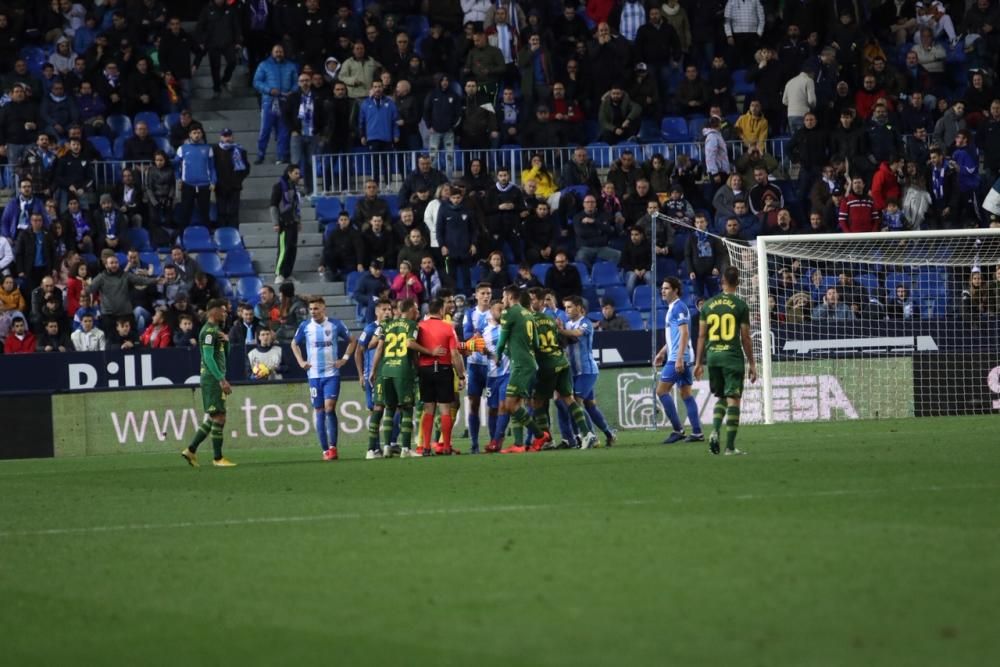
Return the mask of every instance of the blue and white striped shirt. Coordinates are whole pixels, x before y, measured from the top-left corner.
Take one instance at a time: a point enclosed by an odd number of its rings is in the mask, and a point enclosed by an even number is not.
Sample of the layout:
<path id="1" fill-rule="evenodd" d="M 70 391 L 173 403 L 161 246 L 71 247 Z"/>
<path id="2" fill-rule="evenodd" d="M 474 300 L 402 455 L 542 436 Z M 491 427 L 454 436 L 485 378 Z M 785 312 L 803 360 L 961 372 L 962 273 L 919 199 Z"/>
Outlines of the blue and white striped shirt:
<path id="1" fill-rule="evenodd" d="M 480 311 L 477 306 L 473 308 L 466 310 L 463 320 L 463 339 L 467 340 L 471 338 L 476 334 L 482 335 L 491 320 L 490 310 Z M 468 356 L 467 364 L 489 365 L 489 359 L 484 353 L 474 352 Z"/>
<path id="2" fill-rule="evenodd" d="M 369 348 L 369 345 L 375 336 L 376 330 L 380 327 L 379 323 L 373 322 L 366 325 L 359 337 L 357 344 L 363 349 L 363 372 L 366 378 L 370 374 L 376 350 L 375 348 Z"/>
<path id="3" fill-rule="evenodd" d="M 501 329 L 500 324 L 495 322 L 491 319 L 483 333 L 487 349 L 493 355 L 489 360 L 489 366 L 488 377 L 501 377 L 510 374 L 510 356 L 505 354 L 501 362 L 498 366 L 495 354 L 500 335 Z"/>
<path id="4" fill-rule="evenodd" d="M 690 316 L 688 307 L 679 299 L 675 299 L 668 308 L 665 320 L 665 325 L 667 337 L 667 363 L 676 362 L 679 354 L 683 356 L 683 360 L 688 364 L 693 363 L 693 354 L 689 330 L 687 344 L 684 349 L 680 351 L 681 333 L 681 325 L 690 327 Z"/>
<path id="5" fill-rule="evenodd" d="M 566 330 L 578 330 L 583 332 L 583 336 L 573 339 L 577 341 L 567 346 L 566 351 L 570 363 L 571 371 L 574 376 L 586 374 L 597 374 L 599 369 L 593 357 L 593 345 L 594 327 L 588 317 L 584 316 L 577 320 L 568 320 L 565 325 Z"/>
<path id="6" fill-rule="evenodd" d="M 294 341 L 300 348 L 304 347 L 307 361 L 311 365 L 307 372 L 307 378 L 314 379 L 336 377 L 340 375 L 340 369 L 333 365 L 340 357 L 341 353 L 337 341 L 343 341 L 347 345 L 350 341 L 350 335 L 348 330 L 341 320 L 327 318 L 320 324 L 313 319 L 301 323 L 294 337 Z"/>
<path id="7" fill-rule="evenodd" d="M 619 31 L 623 38 L 631 42 L 635 41 L 638 29 L 646 22 L 646 14 L 644 6 L 641 0 L 626 0 L 622 7 Z"/>

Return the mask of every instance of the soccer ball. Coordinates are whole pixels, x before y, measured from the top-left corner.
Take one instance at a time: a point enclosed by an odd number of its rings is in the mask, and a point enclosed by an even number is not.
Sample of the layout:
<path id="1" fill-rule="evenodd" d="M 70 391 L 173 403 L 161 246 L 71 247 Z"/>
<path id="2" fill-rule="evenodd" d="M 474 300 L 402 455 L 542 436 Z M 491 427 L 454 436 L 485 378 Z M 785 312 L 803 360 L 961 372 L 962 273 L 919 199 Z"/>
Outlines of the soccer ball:
<path id="1" fill-rule="evenodd" d="M 252 369 L 251 369 L 253 377 L 258 380 L 265 380 L 270 374 L 270 369 L 266 365 L 259 363 L 253 365 Z"/>

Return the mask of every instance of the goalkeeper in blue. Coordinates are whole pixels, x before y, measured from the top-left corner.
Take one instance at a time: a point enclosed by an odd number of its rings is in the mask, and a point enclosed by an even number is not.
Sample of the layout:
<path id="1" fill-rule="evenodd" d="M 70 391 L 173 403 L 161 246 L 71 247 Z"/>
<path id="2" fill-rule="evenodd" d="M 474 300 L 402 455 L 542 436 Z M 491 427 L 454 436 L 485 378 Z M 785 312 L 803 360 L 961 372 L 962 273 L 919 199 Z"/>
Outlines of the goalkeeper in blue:
<path id="1" fill-rule="evenodd" d="M 681 299 L 682 285 L 676 277 L 666 277 L 661 285 L 661 297 L 668 306 L 665 318 L 666 341 L 654 360 L 654 366 L 664 365 L 656 389 L 656 394 L 672 427 L 672 432 L 663 442 L 669 444 L 680 442 L 698 442 L 704 440 L 697 404 L 692 394 L 694 357 L 690 335 L 690 316 L 688 307 Z M 691 435 L 686 435 L 672 396 L 673 385 L 678 386 L 692 430 Z"/>
<path id="2" fill-rule="evenodd" d="M 593 357 L 593 345 L 594 327 L 587 315 L 583 299 L 579 296 L 573 295 L 565 298 L 563 302 L 567 318 L 561 332 L 568 342 L 566 352 L 569 359 L 573 382 L 574 395 L 583 405 L 586 413 L 595 427 L 605 434 L 607 447 L 614 445 L 615 436 L 596 402 L 595 391 L 599 370 L 596 362 Z"/>

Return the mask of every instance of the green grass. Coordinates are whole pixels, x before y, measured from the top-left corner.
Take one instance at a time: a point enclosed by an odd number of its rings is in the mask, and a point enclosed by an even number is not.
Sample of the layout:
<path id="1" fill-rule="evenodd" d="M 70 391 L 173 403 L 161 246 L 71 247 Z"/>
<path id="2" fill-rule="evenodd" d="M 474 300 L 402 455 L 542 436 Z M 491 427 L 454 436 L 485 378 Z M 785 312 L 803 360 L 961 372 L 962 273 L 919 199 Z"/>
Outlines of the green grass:
<path id="1" fill-rule="evenodd" d="M 992 663 L 1000 651 L 995 615 L 1000 596 L 1000 534 L 997 530 L 1000 454 L 994 417 L 743 428 L 739 444 L 751 454 L 740 458 L 711 457 L 704 446 L 654 446 L 664 434 L 631 433 L 613 450 L 364 462 L 356 450 L 336 464 L 319 462 L 316 448 L 226 453 L 242 465 L 234 470 L 189 469 L 176 453 L 0 463 L 0 625 L 3 635 L 2 665 L 188 665 L 309 663 L 439 665 L 975 665 Z"/>

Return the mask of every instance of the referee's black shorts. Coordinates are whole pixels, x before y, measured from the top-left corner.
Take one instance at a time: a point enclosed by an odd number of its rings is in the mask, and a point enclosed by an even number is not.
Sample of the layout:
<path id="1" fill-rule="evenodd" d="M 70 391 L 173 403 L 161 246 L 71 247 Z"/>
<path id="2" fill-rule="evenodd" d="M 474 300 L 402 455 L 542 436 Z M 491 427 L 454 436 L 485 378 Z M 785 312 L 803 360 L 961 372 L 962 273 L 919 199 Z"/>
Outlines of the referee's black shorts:
<path id="1" fill-rule="evenodd" d="M 436 364 L 432 366 L 422 366 L 418 368 L 420 395 L 421 401 L 425 403 L 435 403 L 450 404 L 455 400 L 455 377 L 452 365 Z"/>

